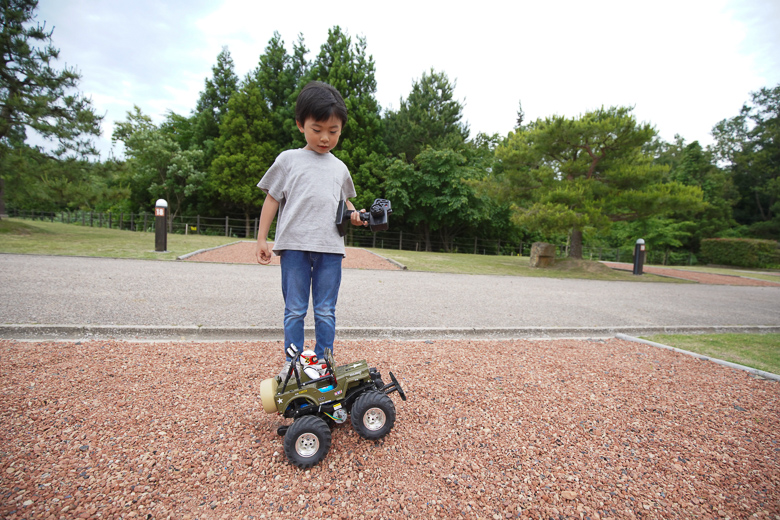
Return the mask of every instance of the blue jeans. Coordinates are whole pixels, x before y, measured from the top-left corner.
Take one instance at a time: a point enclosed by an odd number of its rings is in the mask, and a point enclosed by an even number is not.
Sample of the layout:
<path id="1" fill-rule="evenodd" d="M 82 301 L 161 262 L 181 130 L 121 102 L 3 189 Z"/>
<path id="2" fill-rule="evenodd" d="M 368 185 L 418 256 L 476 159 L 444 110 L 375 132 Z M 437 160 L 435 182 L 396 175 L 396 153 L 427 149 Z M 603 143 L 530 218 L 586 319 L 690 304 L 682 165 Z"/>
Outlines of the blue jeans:
<path id="1" fill-rule="evenodd" d="M 282 280 L 282 290 L 285 303 L 284 322 L 285 350 L 291 343 L 303 351 L 304 339 L 304 321 L 309 305 L 309 294 L 311 293 L 315 324 L 315 353 L 320 360 L 324 359 L 324 349 L 333 349 L 335 334 L 335 311 L 341 279 L 341 267 L 343 255 L 292 250 L 283 250 L 280 257 Z"/>

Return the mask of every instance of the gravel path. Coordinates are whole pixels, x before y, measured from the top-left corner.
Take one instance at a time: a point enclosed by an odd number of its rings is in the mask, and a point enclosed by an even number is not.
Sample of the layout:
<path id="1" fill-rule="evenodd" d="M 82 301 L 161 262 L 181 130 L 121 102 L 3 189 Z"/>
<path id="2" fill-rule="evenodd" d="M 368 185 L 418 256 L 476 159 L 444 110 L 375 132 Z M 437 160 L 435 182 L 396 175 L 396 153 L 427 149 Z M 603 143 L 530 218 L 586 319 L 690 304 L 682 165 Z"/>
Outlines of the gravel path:
<path id="1" fill-rule="evenodd" d="M 677 353 L 612 339 L 607 341 L 343 342 L 336 344 L 337 363 L 366 359 L 385 373 L 393 370 L 406 390 L 408 402 L 393 396 L 399 416 L 393 431 L 380 442 L 361 440 L 348 425 L 335 428 L 328 458 L 307 472 L 287 464 L 276 429 L 279 416 L 265 414 L 257 398 L 260 381 L 279 370 L 278 342 L 150 343 L 103 341 L 61 343 L 0 341 L 0 517 L 10 520 L 39 518 L 250 519 L 545 518 L 780 518 L 780 385 Z"/>
<path id="2" fill-rule="evenodd" d="M 255 242 L 248 242 L 244 241 L 212 249 L 187 257 L 186 261 L 229 263 L 257 264 Z M 365 269 L 398 270 L 402 269 L 399 265 L 361 248 L 347 248 L 345 257 L 341 266 L 346 269 Z M 280 261 L 279 256 L 273 255 L 270 265 L 279 265 Z"/>
<path id="3" fill-rule="evenodd" d="M 642 271 L 647 273 L 693 281 L 704 284 L 744 286 L 767 287 L 780 287 L 780 281 L 776 282 L 752 278 L 736 274 L 732 275 L 725 275 L 676 269 L 667 267 L 648 266 L 644 266 Z M 633 271 L 633 264 L 610 262 L 601 262 L 610 267 L 622 270 Z"/>

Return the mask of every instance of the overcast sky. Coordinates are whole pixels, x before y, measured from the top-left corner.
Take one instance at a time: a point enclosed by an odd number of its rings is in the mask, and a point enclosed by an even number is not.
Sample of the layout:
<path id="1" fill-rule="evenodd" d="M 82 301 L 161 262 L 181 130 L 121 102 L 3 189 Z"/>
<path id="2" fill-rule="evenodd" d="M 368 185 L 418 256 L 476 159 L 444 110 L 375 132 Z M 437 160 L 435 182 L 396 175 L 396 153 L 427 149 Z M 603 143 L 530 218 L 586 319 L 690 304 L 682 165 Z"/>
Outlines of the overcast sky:
<path id="1" fill-rule="evenodd" d="M 671 141 L 677 133 L 689 141 L 711 142 L 710 130 L 717 121 L 735 116 L 752 91 L 780 84 L 780 3 L 776 0 L 657 0 L 653 1 L 603 0 L 442 2 L 429 0 L 382 2 L 344 0 L 339 2 L 235 0 L 39 0 L 38 21 L 55 28 L 53 38 L 62 65 L 76 66 L 82 75 L 81 91 L 91 97 L 98 112 L 106 115 L 99 146 L 105 159 L 110 149 L 114 121 L 122 121 L 135 104 L 159 123 L 168 110 L 189 116 L 222 47 L 227 45 L 241 79 L 255 67 L 274 31 L 279 31 L 289 50 L 302 33 L 311 61 L 326 40 L 328 29 L 338 25 L 352 37 L 363 36 L 376 65 L 377 99 L 383 109 L 399 107 L 399 99 L 407 97 L 414 81 L 431 68 L 444 73 L 456 84 L 455 96 L 465 104 L 464 117 L 472 132 L 508 134 L 513 128 L 519 101 L 528 121 L 557 114 L 572 117 L 601 106 L 633 105 L 638 119 L 655 125 L 662 138 Z"/>

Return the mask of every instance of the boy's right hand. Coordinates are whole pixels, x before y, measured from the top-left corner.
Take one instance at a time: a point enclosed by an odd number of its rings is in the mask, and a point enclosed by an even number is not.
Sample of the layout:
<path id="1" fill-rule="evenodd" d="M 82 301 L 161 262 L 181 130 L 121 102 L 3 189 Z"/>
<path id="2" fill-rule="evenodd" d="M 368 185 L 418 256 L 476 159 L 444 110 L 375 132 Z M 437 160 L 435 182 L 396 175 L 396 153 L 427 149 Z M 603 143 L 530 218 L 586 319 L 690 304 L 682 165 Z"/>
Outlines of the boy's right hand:
<path id="1" fill-rule="evenodd" d="M 270 264 L 273 253 L 268 243 L 264 240 L 258 240 L 257 245 L 256 252 L 256 256 L 258 263 L 265 265 Z"/>

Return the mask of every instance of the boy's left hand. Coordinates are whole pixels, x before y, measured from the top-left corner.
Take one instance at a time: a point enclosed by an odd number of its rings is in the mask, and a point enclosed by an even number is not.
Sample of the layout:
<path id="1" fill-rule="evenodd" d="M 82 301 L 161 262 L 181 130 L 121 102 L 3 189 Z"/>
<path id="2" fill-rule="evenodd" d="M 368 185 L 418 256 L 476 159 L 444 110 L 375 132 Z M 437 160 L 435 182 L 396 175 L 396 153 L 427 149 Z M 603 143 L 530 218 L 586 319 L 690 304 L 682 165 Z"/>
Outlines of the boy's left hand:
<path id="1" fill-rule="evenodd" d="M 361 209 L 359 212 L 355 211 L 350 215 L 350 219 L 352 224 L 356 226 L 368 226 L 368 222 L 365 222 L 361 220 L 360 215 L 361 213 L 365 213 L 366 211 L 365 209 Z"/>

